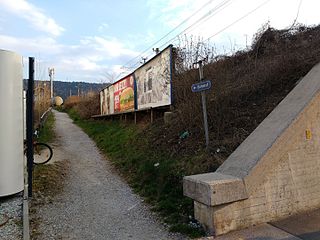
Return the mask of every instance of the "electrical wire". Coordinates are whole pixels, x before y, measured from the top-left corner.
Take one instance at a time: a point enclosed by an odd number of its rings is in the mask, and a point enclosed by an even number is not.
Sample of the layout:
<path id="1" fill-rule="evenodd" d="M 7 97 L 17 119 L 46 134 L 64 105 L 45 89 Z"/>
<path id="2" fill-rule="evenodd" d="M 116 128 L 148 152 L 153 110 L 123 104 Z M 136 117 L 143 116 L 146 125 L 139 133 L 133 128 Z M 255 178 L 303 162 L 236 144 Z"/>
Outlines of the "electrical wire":
<path id="1" fill-rule="evenodd" d="M 230 1 L 226 3 L 226 4 L 216 11 L 214 15 L 209 15 L 206 17 L 204 19 L 193 26 L 183 33 L 186 34 L 187 34 L 200 24 L 203 23 L 207 22 L 210 19 L 216 15 L 220 12 L 222 11 L 229 6 L 232 2 L 233 1 Z"/>
<path id="2" fill-rule="evenodd" d="M 168 36 L 173 32 L 183 25 L 184 24 L 194 16 L 198 13 L 205 7 L 211 4 L 214 0 L 210 0 L 203 5 L 197 10 L 195 12 L 185 19 L 179 24 L 174 28 L 162 37 L 151 45 L 151 46 L 147 48 L 137 56 L 125 63 L 123 66 L 124 67 L 133 61 L 140 57 L 145 53 L 150 50 L 150 48 L 157 44 Z M 210 10 L 206 15 L 211 11 L 212 10 Z M 231 0 L 226 0 L 229 1 Z M 177 35 L 174 37 L 175 38 Z"/>
<path id="3" fill-rule="evenodd" d="M 235 24 L 244 19 L 250 15 L 255 12 L 259 9 L 265 5 L 272 0 L 267 0 L 265 1 L 252 10 L 246 13 L 246 14 L 239 18 L 235 21 L 223 28 L 217 32 L 206 39 L 205 41 L 207 41 L 213 37 L 221 33 Z"/>
<path id="4" fill-rule="evenodd" d="M 159 48 L 163 48 L 174 40 L 179 36 L 182 34 L 188 32 L 186 31 L 191 31 L 194 27 L 198 25 L 199 23 L 204 22 L 208 20 L 227 7 L 230 2 L 234 0 L 224 0 L 223 2 L 211 9 L 205 14 L 189 26 L 170 39 L 159 47 Z M 139 62 L 136 62 L 135 64 L 130 67 L 134 69 L 138 64 L 139 66 Z M 151 54 L 147 56 L 147 58 L 153 55 Z"/>
<path id="5" fill-rule="evenodd" d="M 215 0 L 210 0 L 207 2 L 196 11 L 188 17 L 185 19 L 183 21 L 170 31 L 161 38 L 152 44 L 151 46 L 147 48 L 137 56 L 134 58 L 130 60 L 126 63 L 125 62 L 124 66 L 129 64 L 131 62 L 140 57 L 144 53 L 148 51 L 152 47 L 156 44 L 158 43 L 169 35 L 185 23 L 192 17 L 195 15 L 205 7 L 213 2 Z"/>
<path id="6" fill-rule="evenodd" d="M 226 0 L 219 5 L 209 11 L 199 19 L 191 25 L 189 26 L 178 34 L 162 45 L 159 47 L 161 48 L 163 47 L 174 40 L 175 39 L 180 35 L 191 29 L 191 28 L 205 19 L 206 22 L 209 18 L 207 18 L 208 16 L 212 17 L 214 16 L 209 16 L 213 13 L 216 13 L 213 15 L 216 15 L 218 10 L 221 11 L 225 8 L 224 6 L 232 0 Z M 242 16 L 233 22 L 223 28 L 217 32 L 207 38 L 204 42 L 209 40 L 213 37 L 223 32 L 240 21 L 241 21 L 258 10 L 272 0 L 266 0 L 253 9 Z M 140 63 L 136 63 L 132 66 L 135 66 Z M 223 9 L 219 9 L 223 7 L 224 7 Z M 150 56 L 149 54 L 148 58 Z"/>
<path id="7" fill-rule="evenodd" d="M 218 13 L 223 10 L 228 6 L 230 6 L 226 4 L 231 3 L 229 2 L 233 0 L 225 0 L 225 1 L 214 9 L 212 9 L 199 19 L 191 25 L 189 26 L 178 34 L 166 42 L 162 45 L 159 47 L 161 48 L 168 44 L 169 43 L 182 34 L 190 32 L 192 29 L 205 19 L 204 23 L 205 22 Z"/>

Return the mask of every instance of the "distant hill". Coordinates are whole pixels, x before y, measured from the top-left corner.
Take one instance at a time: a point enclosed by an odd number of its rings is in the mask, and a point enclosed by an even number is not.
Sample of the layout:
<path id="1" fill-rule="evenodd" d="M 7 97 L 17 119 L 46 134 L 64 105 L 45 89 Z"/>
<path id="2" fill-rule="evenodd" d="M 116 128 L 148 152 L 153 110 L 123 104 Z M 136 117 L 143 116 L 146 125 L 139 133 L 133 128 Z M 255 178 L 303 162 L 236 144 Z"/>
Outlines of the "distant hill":
<path id="1" fill-rule="evenodd" d="M 84 95 L 91 91 L 98 92 L 110 84 L 105 83 L 105 84 L 94 83 L 80 82 L 70 82 L 54 81 L 54 95 L 56 96 L 60 96 L 64 99 L 71 95 Z"/>
<path id="2" fill-rule="evenodd" d="M 109 85 L 109 83 L 97 83 L 77 82 L 70 82 L 58 81 L 54 81 L 54 96 L 59 96 L 63 98 L 64 100 L 71 95 L 84 95 L 91 91 L 98 92 L 102 89 Z M 35 80 L 35 84 L 39 83 L 39 82 L 48 84 L 49 86 L 50 82 L 48 81 Z M 25 78 L 24 80 L 24 88 L 25 90 L 27 85 L 27 81 Z"/>

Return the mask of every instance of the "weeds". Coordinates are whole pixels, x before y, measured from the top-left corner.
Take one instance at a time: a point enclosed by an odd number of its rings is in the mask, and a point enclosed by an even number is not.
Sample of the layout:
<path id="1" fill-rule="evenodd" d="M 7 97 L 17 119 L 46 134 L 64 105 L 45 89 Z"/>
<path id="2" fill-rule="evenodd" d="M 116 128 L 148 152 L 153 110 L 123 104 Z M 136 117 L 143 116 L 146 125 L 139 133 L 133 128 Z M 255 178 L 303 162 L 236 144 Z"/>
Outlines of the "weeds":
<path id="1" fill-rule="evenodd" d="M 43 82 L 37 82 L 35 83 L 34 92 L 35 99 L 34 104 L 34 124 L 36 128 L 40 123 L 42 114 L 50 107 L 50 90 L 49 85 Z"/>
<path id="2" fill-rule="evenodd" d="M 48 143 L 52 142 L 55 136 L 54 133 L 53 129 L 55 121 L 55 120 L 54 116 L 52 112 L 50 112 L 45 123 L 44 127 L 40 129 L 40 133 L 38 141 L 41 142 Z"/>
<path id="3" fill-rule="evenodd" d="M 87 95 L 83 96 L 72 96 L 67 99 L 65 105 L 64 104 L 64 109 L 75 109 L 78 113 L 81 118 L 85 119 L 89 119 L 92 115 L 96 115 L 100 113 L 100 97 L 98 93 L 90 92 Z"/>
<path id="4" fill-rule="evenodd" d="M 47 204 L 51 203 L 54 197 L 62 192 L 64 186 L 63 182 L 66 177 L 69 167 L 68 162 L 64 161 L 63 163 L 59 162 L 52 164 L 38 165 L 34 166 L 33 171 L 33 197 L 31 203 L 30 209 L 31 215 L 31 235 L 32 239 L 42 239 L 41 234 L 38 230 L 38 225 L 41 220 L 37 215 L 37 208 Z M 53 129 L 55 120 L 54 115 L 50 113 L 42 129 L 40 130 L 39 141 L 44 142 L 52 142 L 55 136 Z"/>
<path id="5" fill-rule="evenodd" d="M 226 159 L 292 89 L 301 78 L 315 65 L 320 61 L 320 27 L 309 27 L 298 26 L 293 29 L 276 30 L 266 25 L 256 34 L 252 46 L 246 50 L 237 52 L 230 56 L 219 56 L 209 58 L 204 67 L 204 78 L 212 80 L 212 89 L 207 92 L 207 102 L 208 120 L 210 137 L 209 156 L 203 155 L 204 137 L 203 122 L 201 109 L 200 94 L 190 92 L 190 86 L 199 80 L 197 68 L 186 71 L 177 70 L 173 80 L 175 118 L 171 125 L 166 126 L 162 123 L 145 130 L 145 134 L 152 141 L 151 145 L 161 149 L 166 149 L 174 156 L 201 154 L 206 157 L 201 159 L 203 166 L 202 172 L 207 172 Z M 182 141 L 177 137 L 186 130 L 190 136 Z M 178 59 L 185 57 L 181 48 L 176 54 Z M 191 174 L 193 169 L 188 169 Z"/>
<path id="6" fill-rule="evenodd" d="M 63 162 L 58 162 L 51 164 L 42 165 L 38 165 L 34 168 L 33 173 L 33 197 L 31 202 L 30 211 L 31 239 L 43 239 L 41 236 L 41 232 L 38 231 L 38 227 L 41 220 L 37 215 L 37 209 L 42 206 L 52 203 L 54 197 L 57 195 L 62 193 L 64 186 L 64 181 L 66 177 L 69 170 L 69 164 L 65 161 Z"/>
<path id="7" fill-rule="evenodd" d="M 183 196 L 182 182 L 183 174 L 179 169 L 179 162 L 172 158 L 168 152 L 155 152 L 148 144 L 144 138 L 140 138 L 141 131 L 134 125 L 124 125 L 118 122 L 111 122 L 87 120 L 81 119 L 75 110 L 70 110 L 69 114 L 74 121 L 78 125 L 96 142 L 98 147 L 107 155 L 110 160 L 117 168 L 135 191 L 144 197 L 146 201 L 154 206 L 153 209 L 161 215 L 166 223 L 170 224 L 172 231 L 178 231 L 193 237 L 202 236 L 204 233 L 201 227 L 195 227 L 190 223 L 193 219 L 193 204 L 192 200 Z"/>

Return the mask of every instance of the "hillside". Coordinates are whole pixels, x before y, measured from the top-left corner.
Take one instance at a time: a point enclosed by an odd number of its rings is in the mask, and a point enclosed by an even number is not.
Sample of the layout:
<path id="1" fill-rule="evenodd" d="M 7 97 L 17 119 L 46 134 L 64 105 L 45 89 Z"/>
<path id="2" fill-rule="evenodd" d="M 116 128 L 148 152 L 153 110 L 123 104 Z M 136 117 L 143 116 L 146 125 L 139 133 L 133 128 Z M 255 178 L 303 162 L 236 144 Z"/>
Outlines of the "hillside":
<path id="1" fill-rule="evenodd" d="M 175 103 L 174 108 L 175 117 L 171 125 L 166 125 L 161 121 L 147 129 L 141 134 L 150 140 L 150 146 L 156 150 L 170 152 L 173 157 L 184 157 L 189 160 L 182 164 L 186 175 L 202 172 L 214 171 L 259 124 L 293 88 L 299 80 L 315 65 L 320 62 L 320 27 L 309 27 L 299 26 L 294 29 L 278 30 L 268 27 L 260 31 L 256 36 L 250 49 L 238 52 L 231 56 L 220 56 L 215 58 L 204 67 L 204 78 L 212 80 L 212 89 L 207 92 L 208 117 L 210 140 L 209 151 L 204 150 L 205 141 L 204 136 L 202 112 L 201 107 L 200 94 L 190 92 L 190 86 L 198 80 L 198 70 L 194 69 L 174 76 L 173 86 Z"/>
<path id="2" fill-rule="evenodd" d="M 110 83 L 102 83 L 104 84 L 98 83 L 77 82 L 76 82 L 54 81 L 54 96 L 61 96 L 64 100 L 71 95 L 86 95 L 89 91 L 98 92 L 109 84 Z M 36 80 L 35 83 L 39 82 L 46 83 L 48 87 L 50 83 L 51 82 L 47 81 Z M 26 80 L 24 80 L 24 89 L 26 89 L 26 84 L 27 84 Z"/>
<path id="3" fill-rule="evenodd" d="M 91 91 L 98 92 L 102 89 L 108 85 L 108 84 L 93 83 L 81 82 L 71 82 L 55 81 L 54 84 L 54 91 L 55 95 L 60 96 L 64 99 L 66 99 L 69 95 L 70 97 L 70 92 L 71 90 L 71 95 L 78 95 L 79 91 L 79 95 L 85 95 L 89 92 Z"/>

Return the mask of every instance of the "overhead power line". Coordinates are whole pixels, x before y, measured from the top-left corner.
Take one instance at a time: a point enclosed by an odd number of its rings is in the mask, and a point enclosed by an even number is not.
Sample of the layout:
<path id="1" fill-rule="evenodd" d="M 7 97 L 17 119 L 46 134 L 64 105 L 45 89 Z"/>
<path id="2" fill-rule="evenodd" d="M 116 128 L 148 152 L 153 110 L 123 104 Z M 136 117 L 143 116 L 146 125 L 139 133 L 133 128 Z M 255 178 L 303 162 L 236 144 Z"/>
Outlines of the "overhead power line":
<path id="1" fill-rule="evenodd" d="M 210 18 L 214 16 L 221 11 L 226 8 L 231 1 L 234 1 L 232 0 L 224 0 L 223 2 L 211 9 L 201 17 L 193 23 L 170 39 L 159 47 L 160 48 L 162 48 L 170 43 L 180 35 L 187 32 L 189 29 L 189 31 L 194 27 L 198 25 L 199 23 L 207 21 Z M 132 66 L 135 67 L 139 63 L 136 63 Z M 152 56 L 150 55 L 146 56 L 148 57 Z"/>
<path id="2" fill-rule="evenodd" d="M 187 31 L 192 29 L 193 27 L 197 25 L 201 22 L 204 21 L 204 22 L 208 20 L 210 18 L 214 16 L 218 13 L 224 9 L 229 5 L 226 5 L 232 1 L 233 0 L 225 0 L 225 1 L 221 3 L 221 4 L 210 10 L 204 15 L 195 22 L 189 26 L 169 40 L 159 47 L 161 48 L 168 44 L 169 43 L 177 37 L 182 34 L 187 32 Z"/>
<path id="3" fill-rule="evenodd" d="M 267 0 L 265 1 L 252 10 L 248 12 L 244 15 L 233 22 L 220 30 L 206 39 L 205 41 L 206 41 L 215 36 L 223 32 L 227 29 L 234 25 L 240 21 L 244 19 L 250 15 L 255 12 L 259 9 L 265 5 L 272 0 Z"/>
<path id="4" fill-rule="evenodd" d="M 202 21 L 204 22 L 215 15 L 219 12 L 226 8 L 228 3 L 233 0 L 225 0 L 220 4 L 210 10 L 204 15 L 195 22 L 189 26 L 159 47 L 161 48 L 165 46 L 175 39 L 180 35 L 191 29 Z M 223 28 L 209 37 L 205 40 L 203 41 L 207 41 L 213 37 L 223 32 L 232 26 L 241 21 L 261 8 L 269 2 L 272 0 L 266 0 L 253 9 Z M 128 63 L 132 62 L 134 60 L 139 57 L 148 50 L 151 48 L 149 46 L 149 48 L 145 50 L 145 51 L 135 58 L 129 61 Z M 164 37 L 157 41 L 157 43 L 161 41 Z M 214 14 L 214 15 L 211 14 L 215 13 Z"/>
<path id="5" fill-rule="evenodd" d="M 168 36 L 184 24 L 194 16 L 198 13 L 204 8 L 209 5 L 216 0 L 210 0 L 203 5 L 197 10 L 185 19 L 179 24 L 174 28 L 150 46 L 143 51 L 138 55 L 127 62 L 125 63 L 123 67 L 125 67 L 130 63 L 137 59 L 139 59 L 142 55 L 148 51 L 157 44 Z M 227 0 L 229 1 L 231 0 Z"/>
<path id="6" fill-rule="evenodd" d="M 189 28 L 185 31 L 182 33 L 186 34 L 193 30 L 196 27 L 200 24 L 202 24 L 206 22 L 210 19 L 215 16 L 220 12 L 222 11 L 229 6 L 232 2 L 232 0 L 230 1 L 228 1 L 223 4 L 220 8 L 215 11 L 215 14 L 205 16 L 203 19 Z"/>

